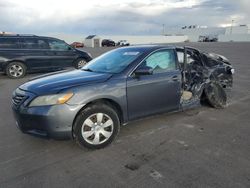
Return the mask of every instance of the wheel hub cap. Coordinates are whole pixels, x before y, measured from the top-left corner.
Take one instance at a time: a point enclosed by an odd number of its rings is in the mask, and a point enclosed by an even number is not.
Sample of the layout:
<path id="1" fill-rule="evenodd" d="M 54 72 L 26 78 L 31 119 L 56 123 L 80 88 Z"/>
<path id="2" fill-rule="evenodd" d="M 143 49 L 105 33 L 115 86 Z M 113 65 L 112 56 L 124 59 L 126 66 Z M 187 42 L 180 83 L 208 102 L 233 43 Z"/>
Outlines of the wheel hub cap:
<path id="1" fill-rule="evenodd" d="M 17 65 L 12 65 L 9 70 L 9 73 L 14 77 L 18 77 L 22 75 L 23 73 L 23 68 L 21 66 Z"/>
<path id="2" fill-rule="evenodd" d="M 94 131 L 97 132 L 101 130 L 102 129 L 100 125 L 96 125 L 94 128 Z"/>
<path id="3" fill-rule="evenodd" d="M 86 61 L 84 60 L 82 60 L 78 62 L 78 69 L 82 68 L 86 63 Z"/>
<path id="4" fill-rule="evenodd" d="M 84 121 L 81 131 L 83 139 L 87 142 L 91 144 L 96 145 L 101 144 L 108 140 L 111 136 L 113 132 L 114 127 L 112 119 L 106 114 L 102 113 L 97 113 L 90 116 Z"/>

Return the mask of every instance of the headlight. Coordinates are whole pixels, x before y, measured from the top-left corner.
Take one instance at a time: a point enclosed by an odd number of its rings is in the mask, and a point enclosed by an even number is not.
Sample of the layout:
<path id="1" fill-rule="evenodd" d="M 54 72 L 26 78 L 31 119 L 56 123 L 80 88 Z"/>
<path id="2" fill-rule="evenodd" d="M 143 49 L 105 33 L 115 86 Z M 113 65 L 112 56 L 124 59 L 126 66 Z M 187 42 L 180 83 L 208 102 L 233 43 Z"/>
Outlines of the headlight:
<path id="1" fill-rule="evenodd" d="M 29 107 L 40 106 L 45 106 L 52 105 L 63 104 L 67 102 L 73 95 L 73 93 L 63 93 L 65 94 L 60 94 L 50 95 L 40 96 L 36 98 L 30 103 Z"/>

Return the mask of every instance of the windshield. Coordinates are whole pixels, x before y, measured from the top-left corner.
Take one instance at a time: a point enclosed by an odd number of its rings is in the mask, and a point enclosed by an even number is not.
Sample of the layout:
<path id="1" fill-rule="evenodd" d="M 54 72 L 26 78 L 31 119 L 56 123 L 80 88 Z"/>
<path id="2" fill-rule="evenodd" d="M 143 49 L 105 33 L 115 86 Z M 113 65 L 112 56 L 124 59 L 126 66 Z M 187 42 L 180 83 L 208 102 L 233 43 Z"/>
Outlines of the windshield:
<path id="1" fill-rule="evenodd" d="M 94 59 L 88 64 L 81 69 L 95 72 L 110 73 L 119 73 L 122 71 L 136 59 L 143 53 L 137 50 L 139 49 L 118 49 L 104 54 L 99 57 Z"/>

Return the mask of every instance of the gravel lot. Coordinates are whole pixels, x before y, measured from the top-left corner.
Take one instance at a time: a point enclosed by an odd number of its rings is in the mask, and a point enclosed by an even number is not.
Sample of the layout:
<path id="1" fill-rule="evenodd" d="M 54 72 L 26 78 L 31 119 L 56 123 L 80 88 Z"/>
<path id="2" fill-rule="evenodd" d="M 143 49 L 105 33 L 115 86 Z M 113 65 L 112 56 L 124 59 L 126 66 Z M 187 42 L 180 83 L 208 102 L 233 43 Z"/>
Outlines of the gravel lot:
<path id="1" fill-rule="evenodd" d="M 20 80 L 11 80 L 0 74 L 0 187 L 37 187 L 138 187 L 223 187 L 227 188 L 244 187 L 250 187 L 250 92 L 250 43 L 189 43 L 187 44 L 207 51 L 219 53 L 229 58 L 236 70 L 234 85 L 228 107 L 222 110 L 218 110 L 203 106 L 189 111 L 156 116 L 131 123 L 122 128 L 120 135 L 112 145 L 104 149 L 93 151 L 81 149 L 72 141 L 58 141 L 39 138 L 23 134 L 16 128 L 10 105 L 12 91 L 18 86 L 37 74 L 30 75 Z M 95 49 L 85 48 L 84 50 L 92 53 L 96 57 L 111 48 L 99 48 Z"/>

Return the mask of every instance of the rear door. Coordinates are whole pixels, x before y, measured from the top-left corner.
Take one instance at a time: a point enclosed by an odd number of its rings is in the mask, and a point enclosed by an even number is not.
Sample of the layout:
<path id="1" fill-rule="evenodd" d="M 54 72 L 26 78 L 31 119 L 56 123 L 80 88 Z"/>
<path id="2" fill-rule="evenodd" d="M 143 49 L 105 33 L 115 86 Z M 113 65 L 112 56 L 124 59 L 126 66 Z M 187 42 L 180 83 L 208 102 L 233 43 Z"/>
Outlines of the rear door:
<path id="1" fill-rule="evenodd" d="M 76 60 L 78 56 L 74 49 L 72 48 L 67 44 L 63 41 L 54 39 L 48 39 L 49 49 L 50 49 L 49 51 L 51 58 L 51 63 L 52 67 L 58 68 L 63 67 L 69 67 L 73 65 L 74 60 Z"/>
<path id="2" fill-rule="evenodd" d="M 48 43 L 44 40 L 37 37 L 20 37 L 19 41 L 20 43 L 20 48 L 21 46 L 20 53 L 22 56 L 19 57 L 22 59 L 26 62 L 28 69 L 35 70 L 45 70 L 50 69 L 51 65 L 50 56 L 49 58 L 48 49 Z"/>
<path id="3" fill-rule="evenodd" d="M 127 92 L 128 110 L 129 118 L 130 120 L 145 116 L 152 114 L 169 111 L 175 110 L 179 109 L 180 100 L 181 82 L 181 72 L 177 66 L 176 55 L 175 51 L 170 49 L 162 50 L 152 53 L 148 58 L 139 65 L 138 69 L 145 66 L 149 67 L 153 69 L 153 75 L 148 75 L 140 76 L 139 78 L 132 75 L 127 78 Z"/>

